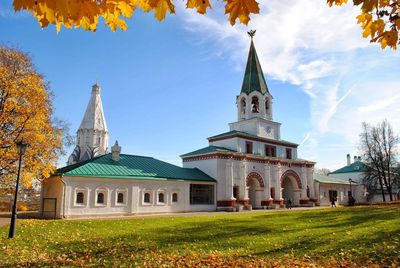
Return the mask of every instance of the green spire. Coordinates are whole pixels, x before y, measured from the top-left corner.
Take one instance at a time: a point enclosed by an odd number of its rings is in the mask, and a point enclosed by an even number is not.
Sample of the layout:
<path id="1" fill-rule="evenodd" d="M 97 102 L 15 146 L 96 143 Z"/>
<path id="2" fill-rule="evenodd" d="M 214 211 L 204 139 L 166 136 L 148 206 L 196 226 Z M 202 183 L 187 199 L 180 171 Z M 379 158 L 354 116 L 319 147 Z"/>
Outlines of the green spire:
<path id="1" fill-rule="evenodd" d="M 241 93 L 249 94 L 254 91 L 258 91 L 264 94 L 268 92 L 269 93 L 268 89 L 263 73 L 253 42 L 254 32 L 249 32 L 251 39 L 251 43 L 247 63 L 243 82 L 242 86 Z"/>

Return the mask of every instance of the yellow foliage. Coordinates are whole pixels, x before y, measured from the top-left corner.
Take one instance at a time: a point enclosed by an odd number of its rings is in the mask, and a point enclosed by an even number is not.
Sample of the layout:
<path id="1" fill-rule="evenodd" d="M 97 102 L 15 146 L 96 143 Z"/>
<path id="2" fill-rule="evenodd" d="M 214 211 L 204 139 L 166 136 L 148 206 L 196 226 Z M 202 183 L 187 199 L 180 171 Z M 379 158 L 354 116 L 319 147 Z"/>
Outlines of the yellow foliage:
<path id="1" fill-rule="evenodd" d="M 237 18 L 239 18 L 240 22 L 247 25 L 250 19 L 249 14 L 252 13 L 259 13 L 259 8 L 258 3 L 254 0 L 223 0 L 227 2 L 227 3 L 225 7 L 225 14 L 230 14 L 229 16 L 229 20 L 232 25 L 234 25 Z"/>
<path id="2" fill-rule="evenodd" d="M 174 0 L 38 0 L 34 1 L 30 0 L 14 0 L 14 11 L 25 10 L 31 12 L 34 17 L 36 17 L 41 27 L 46 27 L 50 24 L 56 25 L 57 31 L 60 31 L 62 25 L 67 28 L 78 27 L 91 31 L 96 31 L 99 19 L 99 17 L 103 17 L 106 23 L 112 31 L 119 29 L 126 30 L 127 26 L 123 18 L 129 18 L 133 16 L 134 11 L 138 8 L 146 12 L 154 11 L 154 16 L 159 20 L 165 19 L 167 13 L 174 14 L 175 10 Z M 250 19 L 250 13 L 256 14 L 259 13 L 258 3 L 254 0 L 223 0 L 226 2 L 225 11 L 229 16 L 229 22 L 233 25 L 238 18 L 241 23 L 247 24 Z M 186 0 L 186 8 L 196 9 L 198 13 L 203 14 L 207 13 L 207 8 L 211 8 L 210 0 Z"/>
<path id="3" fill-rule="evenodd" d="M 46 27 L 50 24 L 56 25 L 57 32 L 64 26 L 67 28 L 78 27 L 91 31 L 96 31 L 99 20 L 99 17 L 103 17 L 107 26 L 113 31 L 117 29 L 127 30 L 127 25 L 124 18 L 129 18 L 133 16 L 134 11 L 138 8 L 146 12 L 154 11 L 154 16 L 159 20 L 165 19 L 167 13 L 174 14 L 175 12 L 174 0 L 38 0 L 34 1 L 30 0 L 14 0 L 14 11 L 26 10 L 32 13 L 37 19 L 41 27 Z M 370 38 L 371 42 L 379 42 L 383 48 L 388 46 L 396 50 L 399 38 L 400 20 L 400 0 L 352 0 L 353 4 L 360 7 L 360 13 L 357 19 L 363 30 L 363 37 Z M 247 25 L 250 19 L 250 14 L 259 14 L 259 8 L 258 0 L 223 0 L 225 3 L 225 14 L 229 15 L 228 20 L 233 26 L 238 18 L 241 24 L 242 23 Z M 196 9 L 198 13 L 205 14 L 211 6 L 210 0 L 186 0 L 186 8 Z M 337 5 L 338 6 L 348 3 L 348 0 L 326 0 L 329 6 Z"/>
<path id="4" fill-rule="evenodd" d="M 210 4 L 209 0 L 188 0 L 187 3 L 187 8 L 196 8 L 198 13 L 203 14 L 205 14 L 207 8 L 211 8 L 211 4 Z"/>
<path id="5" fill-rule="evenodd" d="M 361 26 L 363 30 L 362 34 L 364 38 L 370 38 L 370 42 L 376 42 L 380 43 L 382 50 L 388 46 L 395 50 L 399 41 L 400 19 L 400 0 L 353 0 L 353 4 L 356 6 L 360 6 L 360 13 L 357 17 L 358 22 Z M 346 0 L 327 0 L 327 2 L 330 6 L 334 5 L 341 5 L 348 2 Z"/>
<path id="6" fill-rule="evenodd" d="M 23 170 L 22 177 L 25 185 L 29 186 L 33 178 L 39 178 L 49 176 L 54 170 L 54 163 L 58 156 L 57 150 L 61 148 L 62 142 L 61 132 L 53 126 L 51 119 L 52 114 L 51 95 L 49 88 L 43 78 L 35 69 L 27 55 L 17 50 L 3 47 L 0 47 L 0 172 L 2 175 L 0 182 L 0 187 L 6 186 L 15 180 L 15 176 L 17 170 L 18 156 L 16 149 L 15 142 L 22 140 L 28 143 L 29 145 L 23 158 Z"/>

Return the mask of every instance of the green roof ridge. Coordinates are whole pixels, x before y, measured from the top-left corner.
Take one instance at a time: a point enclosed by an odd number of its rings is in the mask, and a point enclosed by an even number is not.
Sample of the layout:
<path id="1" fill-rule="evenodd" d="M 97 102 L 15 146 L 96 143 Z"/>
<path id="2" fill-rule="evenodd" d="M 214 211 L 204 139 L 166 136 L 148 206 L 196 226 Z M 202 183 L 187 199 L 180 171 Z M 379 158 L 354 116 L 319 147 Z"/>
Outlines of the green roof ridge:
<path id="1" fill-rule="evenodd" d="M 187 157 L 189 156 L 203 154 L 215 152 L 237 152 L 234 150 L 223 147 L 215 146 L 212 145 L 205 147 L 182 155 L 179 157 Z"/>
<path id="2" fill-rule="evenodd" d="M 341 168 L 329 173 L 330 174 L 346 173 L 359 172 L 364 172 L 365 170 L 365 164 L 360 161 L 356 161 L 351 164 L 352 165 L 345 166 Z"/>
<path id="3" fill-rule="evenodd" d="M 344 184 L 349 184 L 349 181 L 344 179 L 337 178 L 332 176 L 324 175 L 325 174 L 314 173 L 314 181 L 321 183 L 327 183 Z M 352 182 L 355 184 L 358 184 L 354 182 Z"/>
<path id="4" fill-rule="evenodd" d="M 120 154 L 120 158 L 117 162 L 112 159 L 112 154 L 110 153 L 82 162 L 58 169 L 55 174 L 74 177 L 90 177 L 131 179 L 168 180 L 210 181 L 215 183 L 215 180 L 197 168 L 183 168 L 151 157 L 125 154 Z"/>
<path id="5" fill-rule="evenodd" d="M 250 48 L 244 76 L 241 93 L 246 93 L 247 95 L 254 91 L 258 91 L 263 94 L 269 93 L 269 92 L 264 76 L 257 54 L 253 41 L 251 40 Z"/>

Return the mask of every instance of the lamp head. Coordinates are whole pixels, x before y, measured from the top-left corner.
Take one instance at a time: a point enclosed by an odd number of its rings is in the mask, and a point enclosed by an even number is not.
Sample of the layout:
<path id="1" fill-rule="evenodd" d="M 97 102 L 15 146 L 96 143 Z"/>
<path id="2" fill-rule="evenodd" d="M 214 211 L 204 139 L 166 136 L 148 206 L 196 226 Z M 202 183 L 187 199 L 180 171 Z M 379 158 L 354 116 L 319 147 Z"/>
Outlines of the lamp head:
<path id="1" fill-rule="evenodd" d="M 28 144 L 22 141 L 17 141 L 19 142 L 16 142 L 17 151 L 20 156 L 24 155 L 27 147 L 28 145 Z"/>

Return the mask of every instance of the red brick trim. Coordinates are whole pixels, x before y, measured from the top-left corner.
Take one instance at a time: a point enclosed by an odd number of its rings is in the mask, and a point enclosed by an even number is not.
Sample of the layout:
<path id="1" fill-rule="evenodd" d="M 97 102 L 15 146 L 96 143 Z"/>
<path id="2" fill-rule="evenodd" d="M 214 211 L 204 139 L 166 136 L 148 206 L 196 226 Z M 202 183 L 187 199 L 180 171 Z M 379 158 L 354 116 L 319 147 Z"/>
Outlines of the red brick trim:
<path id="1" fill-rule="evenodd" d="M 232 134 L 230 135 L 213 138 L 208 138 L 209 142 L 219 141 L 222 140 L 236 138 L 241 138 L 249 140 L 263 142 L 276 145 L 280 145 L 292 148 L 296 148 L 299 146 L 296 144 L 290 144 L 283 142 L 281 142 L 264 138 L 258 137 L 251 137 L 241 134 Z"/>
<path id="2" fill-rule="evenodd" d="M 288 170 L 284 172 L 281 177 L 281 186 L 283 189 L 283 182 L 286 177 L 291 176 L 295 179 L 298 185 L 298 188 L 302 189 L 302 185 L 301 180 L 299 176 L 295 171 L 291 170 Z"/>
<path id="3" fill-rule="evenodd" d="M 226 207 L 235 206 L 236 204 L 236 200 L 218 200 L 217 202 L 217 206 L 220 207 Z"/>
<path id="4" fill-rule="evenodd" d="M 247 199 L 244 199 L 237 201 L 240 202 L 244 205 L 249 205 L 249 203 L 250 203 L 248 199 L 246 200 Z"/>
<path id="5" fill-rule="evenodd" d="M 310 200 L 308 199 L 301 199 L 300 198 L 299 203 L 304 205 L 305 204 L 309 204 L 310 202 Z"/>
<path id="6" fill-rule="evenodd" d="M 279 204 L 281 206 L 285 205 L 284 204 L 284 200 L 273 200 L 274 205 L 275 204 Z"/>
<path id="7" fill-rule="evenodd" d="M 264 206 L 271 206 L 273 204 L 273 200 L 272 199 L 269 199 L 261 201 L 261 205 Z"/>
<path id="8" fill-rule="evenodd" d="M 255 172 L 250 172 L 252 173 L 249 173 L 246 179 L 246 185 L 248 185 L 251 179 L 255 179 L 259 182 L 260 186 L 260 187 L 264 187 L 264 183 L 263 179 L 261 175 Z"/>
<path id="9" fill-rule="evenodd" d="M 310 200 L 309 198 L 310 202 L 315 202 L 319 201 L 315 198 L 310 198 Z"/>

